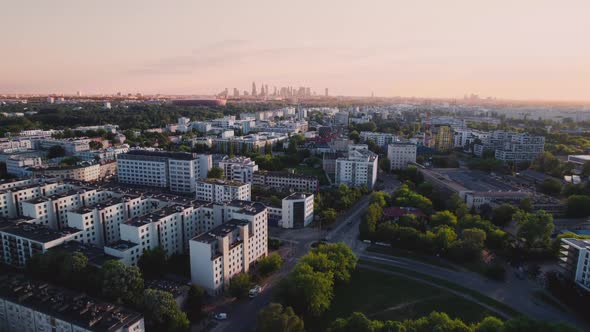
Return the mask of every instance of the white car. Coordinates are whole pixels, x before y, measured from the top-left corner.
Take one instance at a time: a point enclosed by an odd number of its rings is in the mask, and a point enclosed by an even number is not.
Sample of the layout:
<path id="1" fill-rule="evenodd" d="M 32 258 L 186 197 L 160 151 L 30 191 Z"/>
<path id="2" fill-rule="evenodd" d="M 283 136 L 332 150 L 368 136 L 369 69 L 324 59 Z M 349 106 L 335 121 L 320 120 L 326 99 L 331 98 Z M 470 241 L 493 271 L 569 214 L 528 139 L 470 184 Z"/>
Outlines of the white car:
<path id="1" fill-rule="evenodd" d="M 227 313 L 218 313 L 214 315 L 214 318 L 218 320 L 227 320 L 228 318 L 228 317 Z"/>
<path id="2" fill-rule="evenodd" d="M 259 295 L 262 291 L 262 286 L 256 285 L 254 288 L 250 289 L 249 293 L 249 297 L 252 298 L 254 298 Z"/>

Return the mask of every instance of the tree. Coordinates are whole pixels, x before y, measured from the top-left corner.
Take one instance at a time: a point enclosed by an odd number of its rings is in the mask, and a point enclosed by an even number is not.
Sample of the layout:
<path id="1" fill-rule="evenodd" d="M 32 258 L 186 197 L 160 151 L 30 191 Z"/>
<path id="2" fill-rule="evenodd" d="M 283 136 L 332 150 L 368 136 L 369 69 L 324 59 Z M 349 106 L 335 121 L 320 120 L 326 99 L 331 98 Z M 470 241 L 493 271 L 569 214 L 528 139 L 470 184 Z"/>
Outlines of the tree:
<path id="1" fill-rule="evenodd" d="M 281 256 L 277 253 L 274 253 L 270 255 L 261 259 L 258 263 L 258 267 L 261 275 L 266 276 L 276 271 L 282 266 L 283 262 L 283 260 Z"/>
<path id="2" fill-rule="evenodd" d="M 245 273 L 239 273 L 233 277 L 230 281 L 229 289 L 229 293 L 233 296 L 241 299 L 247 297 L 250 289 L 252 285 L 251 279 L 249 274 Z"/>
<path id="3" fill-rule="evenodd" d="M 138 261 L 138 266 L 144 276 L 148 278 L 155 278 L 159 277 L 163 275 L 165 271 L 166 259 L 166 254 L 164 250 L 159 246 L 158 247 L 144 251 L 142 255 Z"/>
<path id="4" fill-rule="evenodd" d="M 210 169 L 207 175 L 208 178 L 212 178 L 221 179 L 224 177 L 224 173 L 223 169 L 220 168 L 215 166 Z"/>
<path id="5" fill-rule="evenodd" d="M 548 178 L 550 179 L 545 179 L 541 185 L 540 186 L 541 191 L 546 194 L 549 195 L 555 195 L 559 194 L 562 190 L 563 187 L 562 182 L 556 179 Z"/>
<path id="6" fill-rule="evenodd" d="M 89 144 L 90 149 L 93 150 L 98 150 L 102 149 L 102 143 L 95 141 L 90 141 Z"/>
<path id="7" fill-rule="evenodd" d="M 383 212 L 382 208 L 378 202 L 369 205 L 365 214 L 359 227 L 362 238 L 368 238 L 372 237 L 376 230 L 378 222 L 381 220 Z"/>
<path id="8" fill-rule="evenodd" d="M 457 217 L 451 212 L 447 210 L 443 211 L 440 211 L 432 215 L 430 219 L 430 224 L 434 227 L 444 225 L 451 226 L 455 226 L 457 223 Z"/>
<path id="9" fill-rule="evenodd" d="M 146 289 L 143 293 L 142 309 L 145 317 L 154 325 L 155 330 L 176 331 L 186 331 L 189 327 L 189 321 L 185 313 L 180 310 L 172 294 L 165 291 L 153 289 Z"/>
<path id="10" fill-rule="evenodd" d="M 545 248 L 549 246 L 550 242 L 550 237 L 554 228 L 553 217 L 544 211 L 540 211 L 535 214 L 523 212 L 518 212 L 514 215 L 518 223 L 518 227 L 517 236 L 525 241 L 528 248 Z"/>
<path id="11" fill-rule="evenodd" d="M 566 205 L 567 215 L 571 217 L 577 218 L 586 217 L 590 216 L 590 196 L 582 195 L 573 195 L 568 197 Z"/>
<path id="12" fill-rule="evenodd" d="M 524 197 L 519 203 L 519 209 L 520 209 L 526 212 L 532 212 L 533 208 L 533 202 L 531 198 L 529 197 Z"/>
<path id="13" fill-rule="evenodd" d="M 449 248 L 451 244 L 457 240 L 457 235 L 453 229 L 445 225 L 446 226 L 441 226 L 435 229 L 435 239 L 434 239 L 436 246 L 439 251 L 445 251 Z"/>
<path id="14" fill-rule="evenodd" d="M 187 297 L 186 309 L 191 317 L 196 317 L 200 316 L 205 298 L 206 293 L 202 287 L 195 285 L 191 285 L 188 292 Z"/>
<path id="15" fill-rule="evenodd" d="M 582 173 L 582 175 L 586 177 L 590 176 L 590 161 L 588 161 L 583 164 Z"/>
<path id="16" fill-rule="evenodd" d="M 77 288 L 82 286 L 85 281 L 84 278 L 84 273 L 88 265 L 88 259 L 83 253 L 79 252 L 75 252 L 66 254 L 61 262 L 60 266 L 59 273 L 61 273 L 60 279 L 67 282 L 72 284 L 73 287 Z"/>
<path id="17" fill-rule="evenodd" d="M 492 222 L 496 225 L 501 227 L 505 226 L 512 221 L 513 214 L 517 211 L 516 207 L 510 204 L 505 203 L 493 209 L 492 218 Z"/>
<path id="18" fill-rule="evenodd" d="M 143 278 L 139 269 L 133 266 L 125 266 L 122 262 L 115 260 L 109 260 L 102 266 L 102 292 L 104 297 L 117 303 L 133 303 L 141 298 L 144 286 Z"/>
<path id="19" fill-rule="evenodd" d="M 360 135 L 358 131 L 354 130 L 349 134 L 349 138 L 354 141 L 355 144 L 359 142 L 360 140 Z"/>
<path id="20" fill-rule="evenodd" d="M 462 240 L 467 244 L 471 245 L 476 248 L 483 248 L 486 238 L 486 232 L 483 230 L 476 228 L 471 228 L 467 229 L 462 230 Z"/>
<path id="21" fill-rule="evenodd" d="M 297 264 L 294 270 L 282 284 L 282 288 L 283 298 L 299 312 L 306 313 L 313 316 L 319 316 L 329 309 L 333 296 L 333 292 L 334 278 L 331 272 L 327 273 L 316 271 L 308 264 Z"/>
<path id="22" fill-rule="evenodd" d="M 54 158 L 61 157 L 65 156 L 66 152 L 64 147 L 60 145 L 53 145 L 55 146 L 51 146 L 48 151 L 47 158 L 50 159 Z"/>
<path id="23" fill-rule="evenodd" d="M 385 192 L 379 191 L 375 191 L 371 196 L 371 203 L 376 203 L 382 208 L 387 206 L 391 198 L 390 195 Z"/>
<path id="24" fill-rule="evenodd" d="M 333 223 L 336 219 L 337 218 L 337 214 L 336 210 L 332 208 L 324 209 L 322 213 L 324 222 L 330 224 L 328 223 Z"/>
<path id="25" fill-rule="evenodd" d="M 270 304 L 258 312 L 257 319 L 257 332 L 304 332 L 304 323 L 302 319 L 296 315 L 291 307 L 284 308 L 281 304 L 275 303 L 270 303 Z"/>
<path id="26" fill-rule="evenodd" d="M 414 207 L 419 209 L 426 214 L 430 214 L 432 211 L 432 202 L 427 198 L 413 191 L 404 183 L 394 194 L 394 203 L 396 206 L 407 207 Z"/>
<path id="27" fill-rule="evenodd" d="M 476 325 L 474 332 L 502 332 L 503 330 L 504 322 L 501 320 L 495 317 L 485 317 L 483 320 Z"/>
<path id="28" fill-rule="evenodd" d="M 352 271 L 356 268 L 357 258 L 349 247 L 342 242 L 337 243 L 333 243 L 322 245 L 312 250 L 311 253 L 325 254 L 329 261 L 333 263 L 331 270 L 334 276 L 335 282 L 347 282 L 350 280 Z"/>

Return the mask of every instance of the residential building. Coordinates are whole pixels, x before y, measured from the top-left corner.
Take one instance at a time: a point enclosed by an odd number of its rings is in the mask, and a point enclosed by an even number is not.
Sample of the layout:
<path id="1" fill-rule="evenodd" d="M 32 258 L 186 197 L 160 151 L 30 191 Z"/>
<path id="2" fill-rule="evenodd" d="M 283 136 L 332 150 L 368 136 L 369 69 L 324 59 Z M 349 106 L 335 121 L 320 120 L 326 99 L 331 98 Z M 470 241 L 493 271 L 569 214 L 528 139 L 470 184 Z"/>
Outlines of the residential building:
<path id="1" fill-rule="evenodd" d="M 416 163 L 417 149 L 416 144 L 410 143 L 406 143 L 396 142 L 388 145 L 387 153 L 387 157 L 390 161 L 391 166 L 391 170 L 405 169 L 409 163 Z"/>
<path id="2" fill-rule="evenodd" d="M 196 192 L 195 181 L 199 178 L 205 178 L 212 165 L 211 155 L 200 155 L 188 153 L 139 150 L 132 150 L 125 154 L 120 154 L 117 160 L 117 165 L 118 179 L 121 183 L 166 188 L 178 192 Z"/>
<path id="3" fill-rule="evenodd" d="M 379 147 L 384 148 L 389 144 L 399 141 L 398 140 L 397 136 L 389 133 L 376 132 L 360 131 L 360 137 L 361 141 L 365 143 L 370 140 L 377 144 Z"/>
<path id="4" fill-rule="evenodd" d="M 279 220 L 279 226 L 283 228 L 302 228 L 307 226 L 313 221 L 314 213 L 314 194 L 298 193 L 294 193 L 282 199 L 282 217 L 280 222 Z"/>
<path id="5" fill-rule="evenodd" d="M 225 159 L 219 162 L 219 167 L 224 170 L 224 175 L 225 179 L 232 181 L 236 181 L 246 183 L 252 183 L 253 179 L 253 174 L 258 171 L 258 166 L 254 161 L 247 157 L 239 156 L 233 158 Z"/>
<path id="6" fill-rule="evenodd" d="M 245 211 L 232 215 L 229 221 L 202 234 L 190 240 L 191 279 L 193 283 L 202 287 L 210 294 L 219 294 L 228 286 L 232 277 L 241 272 L 248 272 L 252 264 L 267 255 L 267 242 L 268 238 L 267 221 L 267 209 L 262 203 L 253 203 Z"/>
<path id="7" fill-rule="evenodd" d="M 366 186 L 367 189 L 372 190 L 377 180 L 378 162 L 378 155 L 366 149 L 351 147 L 346 158 L 340 158 L 336 159 L 335 176 L 336 185 L 344 184 L 350 187 L 359 187 Z"/>
<path id="8" fill-rule="evenodd" d="M 100 163 L 90 164 L 86 162 L 78 165 L 47 167 L 39 167 L 32 169 L 33 176 L 38 177 L 45 176 L 60 179 L 69 179 L 87 182 L 91 182 L 98 181 L 100 177 Z"/>
<path id="9" fill-rule="evenodd" d="M 31 176 L 32 174 L 29 168 L 43 165 L 40 157 L 28 156 L 22 156 L 16 155 L 14 156 L 10 156 L 6 161 L 6 167 L 7 173 L 19 177 L 24 177 Z"/>
<path id="10" fill-rule="evenodd" d="M 248 183 L 216 179 L 201 179 L 196 181 L 196 199 L 201 201 L 219 203 L 229 202 L 233 200 L 239 200 L 250 201 L 251 197 L 251 185 Z"/>
<path id="11" fill-rule="evenodd" d="M 145 332 L 145 326 L 143 316 L 138 313 L 114 304 L 96 300 L 81 293 L 49 285 L 45 282 L 32 280 L 21 276 L 5 274 L 0 277 L 0 331 L 44 331 L 101 332 Z"/>
<path id="12" fill-rule="evenodd" d="M 272 189 L 278 191 L 289 192 L 287 191 L 306 192 L 319 192 L 319 181 L 317 177 L 313 176 L 303 175 L 286 172 L 258 171 L 253 174 L 253 185 L 259 186 Z"/>
<path id="13" fill-rule="evenodd" d="M 567 278 L 574 281 L 578 285 L 587 292 L 590 292 L 590 269 L 589 265 L 590 257 L 590 240 L 585 239 L 563 238 L 561 242 L 559 265 L 562 270 L 562 274 Z"/>
<path id="14" fill-rule="evenodd" d="M 64 228 L 58 231 L 49 228 L 45 226 L 27 223 L 0 222 L 0 246 L 2 262 L 8 265 L 19 267 L 24 267 L 28 261 L 34 254 L 43 253 L 52 248 L 69 241 L 78 241 L 81 237 L 81 230 L 70 228 Z"/>

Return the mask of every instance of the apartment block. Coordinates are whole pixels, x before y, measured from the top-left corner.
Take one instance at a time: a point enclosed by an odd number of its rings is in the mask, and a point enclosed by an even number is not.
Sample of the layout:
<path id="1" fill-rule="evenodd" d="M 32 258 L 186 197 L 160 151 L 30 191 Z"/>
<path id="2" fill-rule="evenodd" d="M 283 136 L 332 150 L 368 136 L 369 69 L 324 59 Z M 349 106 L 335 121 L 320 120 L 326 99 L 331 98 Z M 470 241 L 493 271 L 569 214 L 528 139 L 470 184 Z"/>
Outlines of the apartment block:
<path id="1" fill-rule="evenodd" d="M 254 161 L 247 157 L 239 156 L 233 158 L 225 159 L 219 162 L 219 167 L 224 170 L 224 175 L 225 179 L 232 181 L 236 181 L 246 183 L 252 183 L 253 179 L 253 174 L 258 171 L 258 166 Z"/>
<path id="2" fill-rule="evenodd" d="M 232 277 L 241 272 L 248 272 L 252 264 L 267 255 L 267 209 L 262 203 L 254 203 L 234 215 L 232 219 L 213 229 L 192 239 L 190 243 L 191 277 L 193 283 L 203 287 L 209 294 L 219 294 L 228 286 Z"/>
<path id="3" fill-rule="evenodd" d="M 361 131 L 359 135 L 362 142 L 366 142 L 370 140 L 377 144 L 379 147 L 384 148 L 388 145 L 398 141 L 398 137 L 390 133 L 375 132 Z"/>
<path id="4" fill-rule="evenodd" d="M 403 143 L 399 142 L 397 143 L 389 144 L 387 151 L 387 157 L 390 161 L 391 165 L 390 164 L 391 170 L 405 169 L 410 163 L 415 163 L 417 154 L 417 148 L 416 144 L 410 143 Z"/>
<path id="5" fill-rule="evenodd" d="M 0 222 L 0 247 L 2 260 L 5 264 L 18 267 L 24 267 L 29 259 L 35 254 L 39 253 L 43 253 L 52 248 L 69 241 L 80 241 L 82 234 L 79 230 L 71 228 L 65 228 L 59 231 L 51 229 L 45 226 L 27 223 Z"/>
<path id="6" fill-rule="evenodd" d="M 235 200 L 251 201 L 251 184 L 246 183 L 216 179 L 201 179 L 196 182 L 196 199 L 201 201 L 219 203 L 229 202 Z"/>
<path id="7" fill-rule="evenodd" d="M 0 217 L 14 218 L 23 215 L 22 202 L 42 196 L 47 196 L 67 190 L 68 186 L 61 183 L 53 179 L 30 179 L 28 180 L 11 182 L 5 183 L 4 188 L 6 189 L 0 189 Z"/>
<path id="8" fill-rule="evenodd" d="M 279 226 L 283 228 L 302 228 L 307 226 L 313 221 L 314 213 L 314 194 L 298 193 L 294 193 L 282 199 L 282 217 L 280 222 L 279 220 Z"/>
<path id="9" fill-rule="evenodd" d="M 313 176 L 302 175 L 285 172 L 257 171 L 253 175 L 253 185 L 264 187 L 279 191 L 319 192 L 319 181 L 317 177 Z"/>
<path id="10" fill-rule="evenodd" d="M 33 176 L 38 177 L 42 176 L 55 178 L 60 179 L 70 179 L 79 181 L 90 182 L 98 181 L 100 177 L 100 164 L 89 164 L 85 163 L 85 164 L 69 166 L 43 167 L 39 167 L 32 170 Z"/>
<path id="11" fill-rule="evenodd" d="M 36 281 L 15 275 L 1 275 L 0 280 L 0 331 L 32 331 L 113 332 L 145 332 L 145 326 L 143 316 L 138 313 L 114 304 L 103 302 L 89 297 L 84 294 L 56 287 L 40 281 Z"/>
<path id="12" fill-rule="evenodd" d="M 195 181 L 199 178 L 205 178 L 212 165 L 212 160 L 210 155 L 200 155 L 188 153 L 152 151 L 144 150 L 132 150 L 127 153 L 119 155 L 117 161 L 118 179 L 121 183 L 166 188 L 178 192 L 195 192 Z"/>
<path id="13" fill-rule="evenodd" d="M 336 159 L 335 174 L 336 185 L 345 184 L 350 187 L 360 187 L 365 186 L 371 191 L 377 181 L 378 161 L 378 155 L 366 149 L 362 149 L 350 148 L 347 158 L 340 158 Z"/>
<path id="14" fill-rule="evenodd" d="M 563 275 L 573 281 L 586 291 L 590 293 L 590 270 L 589 266 L 590 256 L 590 240 L 570 238 L 563 238 L 561 241 L 561 245 L 559 263 Z"/>

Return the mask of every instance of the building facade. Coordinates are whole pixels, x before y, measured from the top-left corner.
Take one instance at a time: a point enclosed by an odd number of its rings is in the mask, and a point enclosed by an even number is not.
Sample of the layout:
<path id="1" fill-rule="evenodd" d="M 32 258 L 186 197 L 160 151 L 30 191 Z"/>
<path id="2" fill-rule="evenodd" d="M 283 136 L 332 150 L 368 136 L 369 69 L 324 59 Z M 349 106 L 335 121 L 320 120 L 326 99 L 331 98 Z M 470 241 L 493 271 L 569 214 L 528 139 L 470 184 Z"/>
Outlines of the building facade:
<path id="1" fill-rule="evenodd" d="M 387 156 L 390 161 L 390 166 L 391 170 L 397 170 L 406 168 L 408 164 L 416 162 L 417 150 L 416 144 L 410 143 L 394 143 L 388 145 Z"/>
<path id="2" fill-rule="evenodd" d="M 314 213 L 314 194 L 298 193 L 294 193 L 282 199 L 282 217 L 280 222 L 279 220 L 279 226 L 283 228 L 302 228 L 307 226 L 313 221 Z"/>

